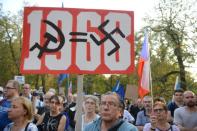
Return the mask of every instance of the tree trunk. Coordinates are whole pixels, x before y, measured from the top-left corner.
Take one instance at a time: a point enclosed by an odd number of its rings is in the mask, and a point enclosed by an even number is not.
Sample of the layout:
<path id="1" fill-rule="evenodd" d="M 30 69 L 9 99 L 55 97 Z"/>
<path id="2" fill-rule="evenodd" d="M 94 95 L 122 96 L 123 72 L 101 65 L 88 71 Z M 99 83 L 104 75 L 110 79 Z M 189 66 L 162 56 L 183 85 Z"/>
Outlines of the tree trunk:
<path id="1" fill-rule="evenodd" d="M 174 51 L 177 58 L 178 63 L 180 71 L 180 76 L 181 84 L 181 88 L 184 90 L 186 90 L 186 87 L 187 83 L 186 85 L 185 72 L 185 67 L 183 62 L 181 50 L 180 45 L 180 43 L 175 49 Z"/>
<path id="2" fill-rule="evenodd" d="M 45 88 L 46 83 L 45 79 L 45 75 L 41 75 L 42 85 L 44 93 L 46 90 L 46 86 Z"/>
<path id="3" fill-rule="evenodd" d="M 39 90 L 37 89 L 39 89 L 38 85 L 39 79 L 39 75 L 36 75 L 35 85 L 35 89 Z"/>

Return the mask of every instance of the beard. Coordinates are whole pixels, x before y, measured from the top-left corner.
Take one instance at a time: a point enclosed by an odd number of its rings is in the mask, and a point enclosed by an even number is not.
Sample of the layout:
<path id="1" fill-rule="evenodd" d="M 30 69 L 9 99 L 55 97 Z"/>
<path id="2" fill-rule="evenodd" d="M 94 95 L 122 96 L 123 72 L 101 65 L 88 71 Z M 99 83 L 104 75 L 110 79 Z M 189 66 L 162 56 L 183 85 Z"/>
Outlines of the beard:
<path id="1" fill-rule="evenodd" d="M 195 106 L 195 102 L 191 101 L 189 101 L 186 105 L 189 107 L 194 107 Z"/>

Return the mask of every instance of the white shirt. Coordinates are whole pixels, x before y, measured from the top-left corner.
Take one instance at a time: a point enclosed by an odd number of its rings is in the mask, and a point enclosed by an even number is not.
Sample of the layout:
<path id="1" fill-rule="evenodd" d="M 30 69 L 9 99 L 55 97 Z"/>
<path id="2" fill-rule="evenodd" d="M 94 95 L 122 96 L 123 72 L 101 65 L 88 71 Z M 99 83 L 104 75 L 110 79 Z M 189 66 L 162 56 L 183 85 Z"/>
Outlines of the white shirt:
<path id="1" fill-rule="evenodd" d="M 133 116 L 126 110 L 124 110 L 123 119 L 124 120 L 128 122 L 133 123 L 135 120 Z"/>

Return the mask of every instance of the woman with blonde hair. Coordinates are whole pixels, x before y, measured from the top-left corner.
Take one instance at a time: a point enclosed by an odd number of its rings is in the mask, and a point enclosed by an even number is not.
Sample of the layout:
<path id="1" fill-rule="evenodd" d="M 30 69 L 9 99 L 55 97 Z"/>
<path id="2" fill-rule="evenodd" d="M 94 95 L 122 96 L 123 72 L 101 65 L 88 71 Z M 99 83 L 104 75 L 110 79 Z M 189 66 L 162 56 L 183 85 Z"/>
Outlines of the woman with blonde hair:
<path id="1" fill-rule="evenodd" d="M 32 109 L 32 105 L 31 101 L 24 97 L 18 97 L 14 99 L 13 99 L 11 104 L 11 108 L 8 111 L 8 118 L 12 120 L 13 122 L 7 125 L 4 129 L 4 131 L 38 131 L 36 125 L 31 122 L 32 120 L 32 116 L 33 114 Z"/>
<path id="2" fill-rule="evenodd" d="M 86 95 L 84 99 L 83 107 L 84 113 L 82 116 L 82 131 L 85 129 L 85 126 L 91 123 L 99 118 L 100 116 L 97 114 L 99 106 L 99 101 L 98 97 L 97 97 L 93 95 Z"/>

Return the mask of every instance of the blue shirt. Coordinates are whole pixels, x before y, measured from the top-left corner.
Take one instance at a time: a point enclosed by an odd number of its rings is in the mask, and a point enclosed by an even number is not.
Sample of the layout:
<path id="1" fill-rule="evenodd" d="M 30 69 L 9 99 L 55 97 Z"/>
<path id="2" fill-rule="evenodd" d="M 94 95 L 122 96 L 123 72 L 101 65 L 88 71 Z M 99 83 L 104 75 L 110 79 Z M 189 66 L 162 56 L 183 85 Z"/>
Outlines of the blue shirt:
<path id="1" fill-rule="evenodd" d="M 172 118 L 173 116 L 174 118 L 174 113 L 175 109 L 179 108 L 176 104 L 175 102 L 170 102 L 168 105 L 168 110 L 170 110 Z"/>
<path id="2" fill-rule="evenodd" d="M 85 127 L 84 131 L 101 131 L 101 123 L 102 121 L 100 117 L 99 119 L 98 119 Z M 119 131 L 138 131 L 137 127 L 136 127 L 132 124 L 125 121 L 119 126 L 120 127 L 116 130 Z M 117 120 L 116 124 L 117 123 L 122 120 Z"/>
<path id="3" fill-rule="evenodd" d="M 136 126 L 143 126 L 147 123 L 150 123 L 150 120 L 149 115 L 148 117 L 144 109 L 143 111 L 142 111 L 138 112 L 136 122 Z"/>
<path id="4" fill-rule="evenodd" d="M 12 122 L 8 117 L 8 110 L 11 106 L 11 101 L 9 101 L 5 99 L 4 98 L 1 102 L 0 107 L 0 131 L 4 131 L 2 130 L 6 127 L 5 126 Z"/>

